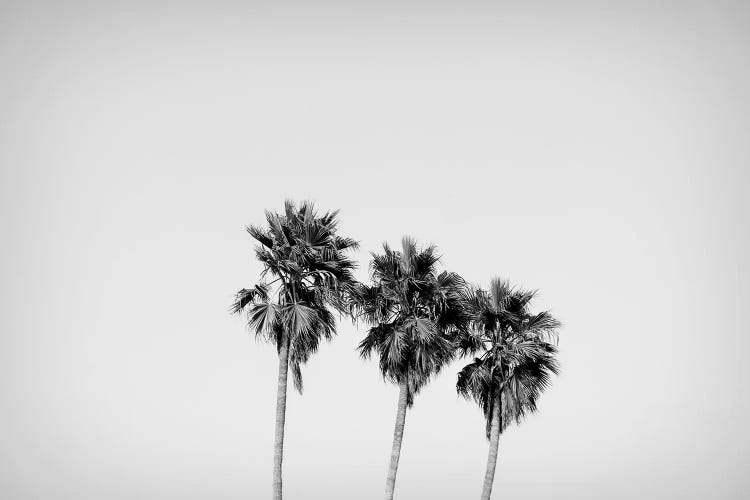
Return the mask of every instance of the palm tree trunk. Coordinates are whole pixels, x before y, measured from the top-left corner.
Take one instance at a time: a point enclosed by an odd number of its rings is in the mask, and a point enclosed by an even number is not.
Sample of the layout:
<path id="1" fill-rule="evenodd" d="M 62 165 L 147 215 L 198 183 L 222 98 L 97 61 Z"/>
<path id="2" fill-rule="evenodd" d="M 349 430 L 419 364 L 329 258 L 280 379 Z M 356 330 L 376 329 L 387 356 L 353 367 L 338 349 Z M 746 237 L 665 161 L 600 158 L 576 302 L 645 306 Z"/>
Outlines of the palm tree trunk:
<path id="1" fill-rule="evenodd" d="M 282 471 L 283 449 L 286 405 L 287 381 L 289 358 L 289 339 L 287 338 L 282 343 L 279 353 L 279 361 L 276 414 L 274 452 L 273 487 L 273 500 L 282 500 Z"/>
<path id="2" fill-rule="evenodd" d="M 400 389 L 396 419 L 392 447 L 391 458 L 387 477 L 385 495 L 386 500 L 392 500 L 394 495 L 395 483 L 398 466 L 404 429 L 407 406 L 407 397 L 408 393 L 406 381 L 400 384 Z"/>
<path id="3" fill-rule="evenodd" d="M 481 500 L 490 500 L 494 479 L 498 454 L 500 430 L 501 426 L 501 406 L 500 389 L 496 390 L 495 401 L 493 405 L 491 426 L 490 433 L 490 440 L 488 457 L 484 482 L 481 498 Z"/>

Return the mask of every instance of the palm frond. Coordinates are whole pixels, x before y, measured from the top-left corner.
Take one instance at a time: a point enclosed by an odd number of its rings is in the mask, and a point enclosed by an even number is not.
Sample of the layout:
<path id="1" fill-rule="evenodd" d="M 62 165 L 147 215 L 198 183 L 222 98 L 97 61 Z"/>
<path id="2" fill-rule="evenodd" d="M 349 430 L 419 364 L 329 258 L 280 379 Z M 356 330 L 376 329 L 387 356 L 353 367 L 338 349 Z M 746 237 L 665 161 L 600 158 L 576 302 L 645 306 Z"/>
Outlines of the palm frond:
<path id="1" fill-rule="evenodd" d="M 404 325 L 407 329 L 411 331 L 417 341 L 423 343 L 430 343 L 438 333 L 438 329 L 437 324 L 428 318 L 414 317 L 407 320 Z"/>
<path id="2" fill-rule="evenodd" d="M 461 300 L 464 283 L 458 274 L 437 271 L 438 254 L 434 246 L 420 248 L 414 239 L 407 236 L 402 239 L 400 251 L 393 249 L 385 242 L 381 253 L 373 253 L 370 265 L 371 285 L 358 285 L 351 295 L 351 310 L 361 319 L 373 325 L 358 347 L 363 358 L 377 353 L 382 376 L 389 381 L 407 384 L 407 404 L 412 405 L 415 394 L 454 357 L 456 336 L 466 323 Z"/>
<path id="3" fill-rule="evenodd" d="M 298 302 L 291 302 L 283 305 L 283 316 L 285 320 L 285 327 L 294 335 L 302 333 L 306 333 L 313 329 L 316 318 L 314 309 Z"/>
<path id="4" fill-rule="evenodd" d="M 304 388 L 303 384 L 303 380 L 301 370 L 301 363 L 298 359 L 290 363 L 290 370 L 292 373 L 294 386 L 298 393 L 302 394 Z"/>
<path id="5" fill-rule="evenodd" d="M 279 321 L 279 306 L 271 301 L 266 300 L 254 304 L 250 306 L 248 316 L 248 326 L 255 331 L 258 336 L 269 339 L 272 338 L 274 330 Z"/>
<path id="6" fill-rule="evenodd" d="M 497 310 L 507 309 L 510 302 L 512 300 L 513 288 L 508 281 L 500 278 L 491 279 L 489 292 L 492 306 Z"/>
<path id="7" fill-rule="evenodd" d="M 230 309 L 234 314 L 247 310 L 249 327 L 261 338 L 273 342 L 279 349 L 288 342 L 290 349 L 290 368 L 298 390 L 302 388 L 301 367 L 317 349 L 321 341 L 331 339 L 336 330 L 335 319 L 331 310 L 346 311 L 348 296 L 357 283 L 353 274 L 356 264 L 347 253 L 358 248 L 356 240 L 336 234 L 338 210 L 320 215 L 312 202 L 304 201 L 299 205 L 291 200 L 285 200 L 282 213 L 266 210 L 264 226 L 247 225 L 247 232 L 260 244 L 255 247 L 255 256 L 263 266 L 261 278 L 272 275 L 279 284 L 274 294 L 274 300 L 270 299 L 271 289 L 263 283 L 238 292 Z"/>
<path id="8" fill-rule="evenodd" d="M 400 265 L 403 273 L 407 275 L 411 274 L 416 264 L 416 260 L 418 251 L 416 240 L 408 236 L 404 236 L 401 241 L 402 249 L 400 257 Z"/>
<path id="9" fill-rule="evenodd" d="M 243 310 L 250 304 L 258 300 L 268 300 L 268 284 L 260 283 L 249 289 L 242 289 L 236 294 L 235 299 L 230 308 L 231 313 L 236 314 Z"/>
<path id="10" fill-rule="evenodd" d="M 469 327 L 457 337 L 456 343 L 458 354 L 482 354 L 458 373 L 457 390 L 459 394 L 477 402 L 486 417 L 486 430 L 488 437 L 493 409 L 499 404 L 501 431 L 513 422 L 517 423 L 537 409 L 537 402 L 543 391 L 550 386 L 551 376 L 558 374 L 557 349 L 549 340 L 556 337 L 560 323 L 548 312 L 533 314 L 528 310 L 536 292 L 513 287 L 508 281 L 494 278 L 487 292 L 475 287 L 467 287 L 460 297 L 470 318 Z"/>
<path id="11" fill-rule="evenodd" d="M 467 329 L 462 331 L 456 336 L 455 341 L 457 353 L 461 357 L 469 355 L 473 355 L 480 351 L 484 345 L 483 337 L 477 332 L 471 329 Z"/>

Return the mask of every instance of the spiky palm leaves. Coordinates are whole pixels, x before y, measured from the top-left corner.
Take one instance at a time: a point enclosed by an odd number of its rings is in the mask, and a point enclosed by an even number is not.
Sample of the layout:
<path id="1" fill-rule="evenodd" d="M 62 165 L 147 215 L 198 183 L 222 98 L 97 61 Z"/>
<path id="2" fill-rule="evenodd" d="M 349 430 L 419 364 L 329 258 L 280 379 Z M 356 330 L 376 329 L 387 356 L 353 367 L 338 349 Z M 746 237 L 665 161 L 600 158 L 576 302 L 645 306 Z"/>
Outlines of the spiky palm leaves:
<path id="1" fill-rule="evenodd" d="M 372 285 L 359 285 L 352 295 L 352 308 L 355 315 L 372 325 L 359 347 L 361 355 L 365 358 L 377 353 L 381 372 L 385 379 L 399 385 L 400 391 L 390 468 L 386 484 L 386 499 L 392 498 L 397 470 L 406 411 L 421 388 L 453 358 L 455 351 L 454 340 L 458 330 L 462 328 L 465 318 L 462 301 L 463 280 L 455 273 L 437 272 L 438 255 L 435 246 L 419 248 L 413 239 L 404 237 L 401 251 L 394 250 L 385 244 L 383 254 L 373 254 L 371 269 Z"/>
<path id="2" fill-rule="evenodd" d="M 318 215 L 311 203 L 305 202 L 297 209 L 292 201 L 285 201 L 285 214 L 266 212 L 268 227 L 248 226 L 246 231 L 261 244 L 255 250 L 257 259 L 264 265 L 260 283 L 249 289 L 240 290 L 232 307 L 233 313 L 246 312 L 249 326 L 260 339 L 274 343 L 279 350 L 285 342 L 289 342 L 290 363 L 297 389 L 302 392 L 301 367 L 317 349 L 321 340 L 329 340 L 335 332 L 335 322 L 328 305 L 343 311 L 346 294 L 355 284 L 352 272 L 356 265 L 347 257 L 347 251 L 357 249 L 357 244 L 354 240 L 336 235 L 337 211 Z M 271 282 L 265 281 L 269 274 L 273 278 Z"/>
<path id="3" fill-rule="evenodd" d="M 513 422 L 519 423 L 527 414 L 535 412 L 537 408 L 536 403 L 542 392 L 549 386 L 551 375 L 557 373 L 557 363 L 554 357 L 556 350 L 552 344 L 529 342 L 524 345 L 509 346 L 503 356 L 506 361 L 503 365 L 513 360 L 512 364 L 503 370 L 507 372 L 504 378 L 500 373 L 501 369 L 495 366 L 496 360 L 492 354 L 482 358 L 477 358 L 459 372 L 457 386 L 458 393 L 477 402 L 485 415 L 487 422 L 486 435 L 490 437 L 491 417 L 493 406 L 497 402 L 491 396 L 496 388 L 502 387 L 501 410 L 501 433 Z"/>
<path id="4" fill-rule="evenodd" d="M 286 201 L 284 214 L 266 212 L 267 227 L 248 226 L 247 231 L 261 244 L 256 247 L 256 257 L 264 266 L 260 282 L 252 288 L 239 290 L 232 308 L 233 313 L 246 312 L 249 326 L 258 338 L 275 344 L 279 353 L 279 379 L 277 399 L 277 420 L 274 477 L 274 498 L 281 499 L 281 467 L 286 398 L 286 378 L 290 366 L 296 388 L 302 392 L 301 367 L 319 347 L 321 340 L 331 339 L 335 332 L 335 320 L 328 306 L 344 311 L 345 298 L 355 283 L 352 272 L 356 264 L 347 257 L 347 251 L 356 249 L 357 244 L 354 240 L 336 235 L 337 212 L 318 214 L 311 203 L 304 202 L 298 209 L 292 201 Z"/>
<path id="5" fill-rule="evenodd" d="M 470 318 L 470 329 L 459 339 L 458 349 L 463 354 L 481 354 L 458 373 L 457 390 L 463 396 L 476 401 L 484 412 L 487 424 L 487 436 L 491 441 L 482 499 L 489 499 L 496 465 L 499 434 L 513 422 L 520 422 L 527 414 L 536 411 L 536 403 L 543 390 L 548 387 L 551 375 L 558 373 L 555 343 L 560 323 L 547 312 L 532 314 L 529 307 L 535 293 L 513 288 L 505 280 L 493 279 L 489 291 L 471 289 L 466 292 L 464 303 Z"/>

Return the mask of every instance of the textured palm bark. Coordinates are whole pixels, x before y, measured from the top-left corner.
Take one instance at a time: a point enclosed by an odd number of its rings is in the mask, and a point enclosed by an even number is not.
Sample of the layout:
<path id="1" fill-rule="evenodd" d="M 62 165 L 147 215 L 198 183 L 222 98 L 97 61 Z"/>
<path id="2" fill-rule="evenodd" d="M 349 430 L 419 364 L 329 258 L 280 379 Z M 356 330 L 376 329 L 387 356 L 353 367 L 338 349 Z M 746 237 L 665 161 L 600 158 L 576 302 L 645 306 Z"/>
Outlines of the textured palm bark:
<path id="1" fill-rule="evenodd" d="M 408 392 L 406 382 L 402 382 L 400 386 L 397 414 L 396 418 L 390 463 L 387 478 L 385 496 L 386 500 L 392 500 L 394 495 L 395 483 L 399 461 L 405 423 L 405 419 L 407 408 L 407 394 Z"/>
<path id="2" fill-rule="evenodd" d="M 498 455 L 500 430 L 501 426 L 501 408 L 500 391 L 496 390 L 495 401 L 493 405 L 488 458 L 482 493 L 481 500 L 489 500 L 491 496 Z"/>
<path id="3" fill-rule="evenodd" d="M 276 421 L 275 428 L 274 457 L 273 482 L 273 500 L 282 500 L 282 466 L 286 403 L 288 366 L 289 362 L 289 341 L 287 338 L 283 343 L 279 352 L 279 364 L 277 394 Z"/>

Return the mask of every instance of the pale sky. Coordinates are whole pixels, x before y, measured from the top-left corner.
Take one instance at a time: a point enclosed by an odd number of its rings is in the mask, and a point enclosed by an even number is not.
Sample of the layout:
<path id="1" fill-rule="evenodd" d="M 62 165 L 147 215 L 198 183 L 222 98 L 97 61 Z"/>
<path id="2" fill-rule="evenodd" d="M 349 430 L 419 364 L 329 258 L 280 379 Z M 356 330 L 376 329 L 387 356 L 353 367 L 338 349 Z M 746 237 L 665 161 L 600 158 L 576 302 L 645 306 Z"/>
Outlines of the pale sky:
<path id="1" fill-rule="evenodd" d="M 444 266 L 485 287 L 494 275 L 540 291 L 538 309 L 550 308 L 564 323 L 560 341 L 562 372 L 540 401 L 540 412 L 501 437 L 495 499 L 737 499 L 750 497 L 748 326 L 741 319 L 748 302 L 750 114 L 750 7 L 745 2 L 290 2 L 58 2 L 0 0 L 0 220 L 3 230 L 0 299 L 0 497 L 7 499 L 250 499 L 270 497 L 277 361 L 273 347 L 255 342 L 240 318 L 227 313 L 235 290 L 254 284 L 260 270 L 244 225 L 263 222 L 264 209 L 281 209 L 285 198 L 314 200 L 321 209 L 341 209 L 341 233 L 361 241 L 359 277 L 365 278 L 369 252 L 406 234 L 440 246 Z M 375 362 L 362 362 L 354 351 L 365 330 L 344 320 L 334 341 L 324 346 L 305 368 L 305 395 L 289 392 L 284 470 L 285 499 L 382 499 L 398 390 L 382 381 Z M 400 499 L 458 499 L 479 497 L 487 455 L 483 418 L 477 405 L 458 398 L 453 385 L 464 360 L 450 367 L 420 394 L 408 416 L 395 495 Z"/>

